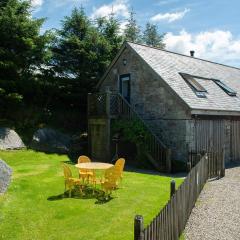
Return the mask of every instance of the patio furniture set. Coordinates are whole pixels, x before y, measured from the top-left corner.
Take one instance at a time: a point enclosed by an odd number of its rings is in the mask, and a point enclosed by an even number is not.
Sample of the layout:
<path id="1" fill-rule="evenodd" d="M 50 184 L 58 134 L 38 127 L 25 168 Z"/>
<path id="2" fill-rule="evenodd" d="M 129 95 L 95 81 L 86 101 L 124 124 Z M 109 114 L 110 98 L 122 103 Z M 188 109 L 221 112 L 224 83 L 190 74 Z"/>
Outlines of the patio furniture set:
<path id="1" fill-rule="evenodd" d="M 96 191 L 98 186 L 100 186 L 104 193 L 104 197 L 109 197 L 114 189 L 115 190 L 118 186 L 123 177 L 123 171 L 125 163 L 125 159 L 122 158 L 118 159 L 114 165 L 109 163 L 96 162 L 92 162 L 90 158 L 83 155 L 78 158 L 78 162 L 75 166 L 78 170 L 79 174 L 79 178 L 74 178 L 71 170 L 68 165 L 64 163 L 63 166 L 65 185 L 65 191 L 68 190 L 69 192 L 69 197 L 71 197 L 72 191 L 74 187 L 79 187 L 80 193 L 82 194 L 84 188 L 88 186 L 92 186 L 93 190 L 93 194 Z M 102 173 L 100 177 L 95 173 L 100 169 Z"/>

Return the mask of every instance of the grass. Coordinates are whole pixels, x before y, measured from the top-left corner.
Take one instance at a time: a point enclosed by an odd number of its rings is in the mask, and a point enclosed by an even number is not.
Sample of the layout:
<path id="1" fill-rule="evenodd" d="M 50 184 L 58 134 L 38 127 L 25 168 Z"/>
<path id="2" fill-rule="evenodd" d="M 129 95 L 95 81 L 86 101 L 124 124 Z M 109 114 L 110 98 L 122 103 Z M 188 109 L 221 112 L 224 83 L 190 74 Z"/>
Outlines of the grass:
<path id="1" fill-rule="evenodd" d="M 145 225 L 150 223 L 151 220 L 166 203 L 169 197 L 169 186 L 172 178 L 164 176 L 132 172 L 125 172 L 121 188 L 114 192 L 110 201 L 103 204 L 98 204 L 96 198 L 83 199 L 75 198 L 61 197 L 64 191 L 63 176 L 61 163 L 65 161 L 70 161 L 66 155 L 46 154 L 29 150 L 22 151 L 0 151 L 0 158 L 6 161 L 13 169 L 13 177 L 12 182 L 7 193 L 0 196 L 0 239 L 29 240 L 45 240 L 54 239 L 59 240 L 63 239 L 72 240 L 95 240 L 99 239 L 108 240 L 118 240 L 133 239 L 133 219 L 136 214 L 140 214 L 144 216 Z M 71 167 L 76 177 L 78 172 L 73 165 Z M 181 183 L 182 179 L 176 179 L 177 184 Z"/>

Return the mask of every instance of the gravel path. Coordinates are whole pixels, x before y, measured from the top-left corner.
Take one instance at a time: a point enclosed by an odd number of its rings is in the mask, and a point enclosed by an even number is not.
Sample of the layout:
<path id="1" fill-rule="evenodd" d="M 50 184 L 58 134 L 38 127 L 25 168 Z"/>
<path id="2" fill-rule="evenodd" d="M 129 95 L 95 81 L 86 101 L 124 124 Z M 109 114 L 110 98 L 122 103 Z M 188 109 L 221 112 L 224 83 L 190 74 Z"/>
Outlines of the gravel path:
<path id="1" fill-rule="evenodd" d="M 185 236 L 186 240 L 240 240 L 240 166 L 237 167 L 226 169 L 226 176 L 219 180 L 211 181 L 207 183 L 202 191 L 198 200 L 195 207 L 192 212 L 185 229 Z"/>

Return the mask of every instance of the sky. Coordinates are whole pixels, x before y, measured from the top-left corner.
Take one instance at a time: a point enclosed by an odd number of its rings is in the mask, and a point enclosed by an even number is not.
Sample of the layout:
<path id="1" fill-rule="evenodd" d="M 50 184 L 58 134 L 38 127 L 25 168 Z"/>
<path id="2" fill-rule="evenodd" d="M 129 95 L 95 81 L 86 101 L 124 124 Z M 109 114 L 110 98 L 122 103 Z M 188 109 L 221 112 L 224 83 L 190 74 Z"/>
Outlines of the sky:
<path id="1" fill-rule="evenodd" d="M 46 21 L 43 26 L 42 31 L 53 28 L 60 28 L 62 19 L 66 16 L 70 15 L 73 8 L 83 6 L 88 16 L 92 18 L 103 16 L 108 16 L 112 11 L 119 19 L 123 30 L 130 12 L 132 8 L 135 13 L 135 18 L 143 30 L 146 22 L 150 22 L 156 24 L 160 33 L 165 33 L 164 41 L 166 45 L 166 49 L 172 51 L 189 55 L 190 50 L 195 50 L 195 56 L 204 59 L 237 67 L 240 67 L 240 11 L 240 0 L 115 0 L 111 1 L 103 0 L 32 0 L 33 17 L 45 17 Z"/>

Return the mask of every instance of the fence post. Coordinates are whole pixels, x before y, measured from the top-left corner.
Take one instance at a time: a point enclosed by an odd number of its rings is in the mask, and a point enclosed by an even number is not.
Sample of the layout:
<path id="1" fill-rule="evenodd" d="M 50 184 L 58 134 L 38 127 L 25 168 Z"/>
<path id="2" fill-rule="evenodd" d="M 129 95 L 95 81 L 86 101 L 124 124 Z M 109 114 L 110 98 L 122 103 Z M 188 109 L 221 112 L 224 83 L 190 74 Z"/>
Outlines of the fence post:
<path id="1" fill-rule="evenodd" d="M 171 180 L 170 187 L 170 197 L 171 197 L 175 194 L 176 190 L 176 184 L 175 180 Z"/>
<path id="2" fill-rule="evenodd" d="M 167 149 L 166 156 L 166 162 L 167 172 L 170 173 L 171 173 L 172 168 L 171 159 L 171 149 Z"/>
<path id="3" fill-rule="evenodd" d="M 142 240 L 144 239 L 143 230 L 144 229 L 143 226 L 143 217 L 140 215 L 136 215 L 134 221 L 134 240 Z"/>
<path id="4" fill-rule="evenodd" d="M 91 132 L 90 121 L 89 121 L 91 113 L 91 102 L 92 94 L 90 93 L 88 93 L 87 100 L 87 115 L 88 113 L 87 125 L 88 141 L 88 153 L 90 157 L 92 155 L 91 148 Z"/>
<path id="5" fill-rule="evenodd" d="M 111 125 L 110 127 L 111 122 L 110 117 L 111 119 L 111 103 L 110 105 L 111 97 L 111 93 L 109 89 L 108 87 L 105 91 L 106 97 L 106 108 L 105 108 L 107 120 L 106 118 L 106 147 L 105 158 L 108 160 L 106 161 L 111 161 L 111 154 L 110 150 L 111 140 Z"/>
<path id="6" fill-rule="evenodd" d="M 191 162 L 189 162 L 191 161 L 187 162 L 187 172 L 189 173 L 191 170 Z"/>
<path id="7" fill-rule="evenodd" d="M 225 153 L 224 149 L 222 149 L 221 156 L 221 167 L 220 174 L 220 178 L 225 177 Z"/>
<path id="8" fill-rule="evenodd" d="M 209 153 L 206 153 L 205 155 L 206 169 L 205 168 L 206 174 L 206 182 L 209 178 L 209 172 L 210 174 L 209 169 L 209 155 L 208 157 Z"/>
<path id="9" fill-rule="evenodd" d="M 90 112 L 91 106 L 90 108 L 91 101 L 91 97 L 92 97 L 91 93 L 88 93 L 87 100 L 87 111 L 88 117 L 91 113 L 91 110 Z"/>
<path id="10" fill-rule="evenodd" d="M 111 92 L 108 90 L 106 92 L 106 114 L 109 118 L 111 113 L 110 104 Z"/>

